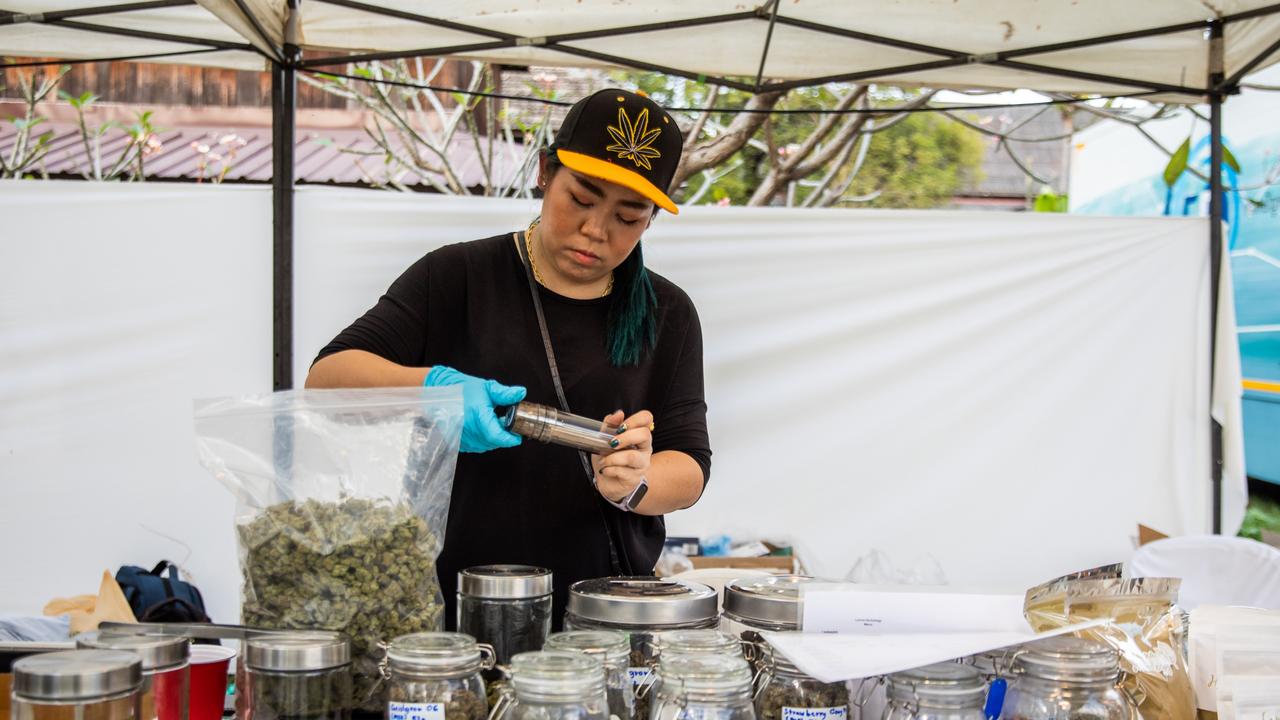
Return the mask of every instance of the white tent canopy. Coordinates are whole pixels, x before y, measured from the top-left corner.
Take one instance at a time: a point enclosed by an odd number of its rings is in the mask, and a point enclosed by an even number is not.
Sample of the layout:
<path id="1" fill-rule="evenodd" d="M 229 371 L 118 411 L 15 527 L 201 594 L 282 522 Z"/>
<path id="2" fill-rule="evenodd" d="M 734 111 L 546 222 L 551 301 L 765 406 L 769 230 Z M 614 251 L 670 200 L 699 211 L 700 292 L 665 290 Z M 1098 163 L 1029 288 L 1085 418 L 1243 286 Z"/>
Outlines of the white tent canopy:
<path id="1" fill-rule="evenodd" d="M 1194 100 L 1211 88 L 1214 25 L 1221 28 L 1221 74 L 1228 87 L 1248 72 L 1280 60 L 1280 6 L 1261 0 L 1163 0 L 1151 4 L 1107 0 L 1051 0 L 1036 3 L 1001 0 L 902 0 L 894 3 L 842 0 L 799 0 L 744 3 L 736 0 L 618 2 L 601 0 L 434 0 L 179 0 L 113 3 L 109 0 L 0 0 L 0 45 L 0 54 L 75 59 L 181 53 L 153 60 L 261 70 L 268 59 L 282 59 L 286 44 L 334 55 L 445 55 L 521 65 L 626 66 L 707 79 L 743 89 L 780 88 L 838 79 L 956 88 L 1029 88 L 1049 92 L 1117 94 L 1159 93 L 1167 99 Z M 315 68 L 325 57 L 301 62 Z"/>

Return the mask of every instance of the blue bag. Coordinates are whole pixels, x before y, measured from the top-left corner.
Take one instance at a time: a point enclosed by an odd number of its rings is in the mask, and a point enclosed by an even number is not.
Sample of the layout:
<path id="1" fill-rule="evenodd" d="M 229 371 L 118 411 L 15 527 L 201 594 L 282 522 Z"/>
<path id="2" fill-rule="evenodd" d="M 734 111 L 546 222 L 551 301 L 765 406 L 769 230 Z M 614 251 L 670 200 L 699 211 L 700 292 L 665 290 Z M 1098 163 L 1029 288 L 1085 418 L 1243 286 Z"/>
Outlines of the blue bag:
<path id="1" fill-rule="evenodd" d="M 201 593 L 195 586 L 181 579 L 177 566 L 167 560 L 163 560 L 150 571 L 138 566 L 122 566 L 116 575 L 116 579 L 130 605 L 136 619 L 140 622 L 212 622 L 207 614 Z"/>

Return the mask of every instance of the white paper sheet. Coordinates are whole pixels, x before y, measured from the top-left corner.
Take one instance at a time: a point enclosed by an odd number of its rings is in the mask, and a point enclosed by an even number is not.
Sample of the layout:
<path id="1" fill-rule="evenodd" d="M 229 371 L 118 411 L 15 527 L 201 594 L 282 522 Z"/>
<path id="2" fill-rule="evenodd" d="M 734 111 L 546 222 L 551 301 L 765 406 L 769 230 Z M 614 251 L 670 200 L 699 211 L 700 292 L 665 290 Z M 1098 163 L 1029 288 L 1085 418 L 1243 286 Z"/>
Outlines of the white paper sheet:
<path id="1" fill-rule="evenodd" d="M 857 586 L 845 584 L 804 586 L 803 628 L 806 633 L 851 633 L 868 634 L 945 632 L 964 633 L 977 631 L 990 632 L 1024 633 L 1030 631 L 1023 616 L 1024 593 L 998 593 L 974 591 L 958 591 L 954 588 Z"/>
<path id="2" fill-rule="evenodd" d="M 1023 631 L 935 632 L 870 634 L 762 633 L 767 641 L 806 674 L 824 682 L 836 682 L 882 675 L 1056 636 L 1103 624 L 1107 621 L 1092 621 L 1037 634 L 1028 628 Z"/>

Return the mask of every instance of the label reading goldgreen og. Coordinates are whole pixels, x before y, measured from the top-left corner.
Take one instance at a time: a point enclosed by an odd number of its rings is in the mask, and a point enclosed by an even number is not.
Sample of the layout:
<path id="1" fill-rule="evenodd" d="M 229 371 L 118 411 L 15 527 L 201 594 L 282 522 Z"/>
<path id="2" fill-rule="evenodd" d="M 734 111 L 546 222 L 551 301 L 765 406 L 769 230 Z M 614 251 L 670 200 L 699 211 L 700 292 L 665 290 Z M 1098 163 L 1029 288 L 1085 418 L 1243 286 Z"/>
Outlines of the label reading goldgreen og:
<path id="1" fill-rule="evenodd" d="M 437 703 L 389 702 L 388 707 L 388 720 L 445 720 L 445 703 Z"/>

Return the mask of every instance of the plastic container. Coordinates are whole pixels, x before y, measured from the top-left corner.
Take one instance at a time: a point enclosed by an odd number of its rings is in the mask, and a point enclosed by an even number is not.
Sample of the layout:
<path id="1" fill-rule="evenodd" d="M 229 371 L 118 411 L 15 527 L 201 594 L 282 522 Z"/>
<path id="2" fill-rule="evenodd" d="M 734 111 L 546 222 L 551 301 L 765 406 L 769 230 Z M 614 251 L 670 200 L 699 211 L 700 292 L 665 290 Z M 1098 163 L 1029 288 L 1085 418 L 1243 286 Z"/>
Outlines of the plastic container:
<path id="1" fill-rule="evenodd" d="M 550 636 L 545 646 L 547 650 L 578 652 L 595 656 L 601 659 L 605 676 L 606 697 L 610 716 L 618 720 L 635 720 L 635 697 L 629 671 L 630 645 L 625 633 L 608 630 L 580 630 L 557 633 Z"/>
<path id="2" fill-rule="evenodd" d="M 247 700 L 243 720 L 346 720 L 350 718 L 353 699 L 350 640 L 338 633 L 294 631 L 283 633 L 257 636 L 246 641 L 244 653 L 244 687 L 240 688 Z"/>
<path id="3" fill-rule="evenodd" d="M 141 716 L 144 720 L 187 720 L 189 701 L 189 641 L 186 637 L 167 635 L 124 635 L 94 630 L 76 636 L 77 647 L 85 649 L 116 650 L 137 653 L 142 663 L 143 677 Z"/>
<path id="4" fill-rule="evenodd" d="M 762 657 L 763 672 L 760 677 L 755 702 L 756 716 L 761 720 L 847 720 L 850 715 L 850 701 L 848 689 L 844 682 L 825 683 L 805 674 L 785 657 L 766 645 Z"/>
<path id="5" fill-rule="evenodd" d="M 752 701 L 752 671 L 745 659 L 718 654 L 674 655 L 666 656 L 659 664 L 653 695 L 651 720 L 757 720 Z"/>
<path id="6" fill-rule="evenodd" d="M 494 710 L 491 720 L 606 720 L 608 712 L 603 668 L 601 658 L 577 652 L 541 651 L 517 655 L 511 663 L 511 684 Z"/>
<path id="7" fill-rule="evenodd" d="M 620 630 L 628 635 L 630 646 L 629 673 L 633 687 L 645 683 L 651 670 L 656 666 L 660 653 L 659 636 L 669 631 L 689 629 L 714 629 L 719 623 L 718 594 L 709 587 L 696 583 L 651 577 L 616 577 L 580 581 L 571 586 L 564 623 L 567 630 Z M 648 717 L 648 696 L 637 696 L 636 716 L 642 720 Z"/>
<path id="8" fill-rule="evenodd" d="M 1094 641 L 1067 636 L 1061 636 L 1028 645 L 1016 656 L 1013 663 L 1014 677 L 1006 696 L 1001 718 L 1011 720 L 1057 720 L 1064 717 L 1073 720 L 1132 720 L 1139 717 L 1135 703 L 1116 686 L 1120 675 L 1117 652 L 1108 646 Z"/>
<path id="9" fill-rule="evenodd" d="M 552 573 L 548 569 L 524 565 L 488 565 L 465 569 L 458 574 L 457 629 L 490 646 L 496 655 L 496 663 L 501 666 L 509 665 L 513 657 L 519 653 L 540 650 L 551 630 L 552 618 Z"/>
<path id="10" fill-rule="evenodd" d="M 931 665 L 890 675 L 887 682 L 888 703 L 882 716 L 883 720 L 987 720 L 984 710 L 988 685 L 979 671 L 968 665 L 952 662 Z"/>
<path id="11" fill-rule="evenodd" d="M 485 720 L 488 714 L 485 684 L 480 671 L 493 668 L 493 649 L 476 643 L 474 638 L 462 633 L 440 632 L 426 632 L 397 637 L 387 648 L 387 720 Z"/>
<path id="12" fill-rule="evenodd" d="M 110 650 L 70 650 L 32 655 L 15 661 L 12 668 L 11 720 L 142 720 L 141 705 L 143 679 L 142 662 L 136 653 Z"/>

